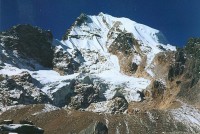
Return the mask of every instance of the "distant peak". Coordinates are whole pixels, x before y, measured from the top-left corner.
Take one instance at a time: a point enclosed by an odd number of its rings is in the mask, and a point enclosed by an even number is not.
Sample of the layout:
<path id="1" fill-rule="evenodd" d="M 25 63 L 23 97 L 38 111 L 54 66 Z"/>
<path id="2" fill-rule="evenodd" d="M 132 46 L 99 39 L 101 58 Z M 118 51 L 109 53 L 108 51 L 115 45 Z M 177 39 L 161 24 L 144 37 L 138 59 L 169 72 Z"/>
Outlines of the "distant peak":
<path id="1" fill-rule="evenodd" d="M 103 16 L 106 15 L 102 12 L 101 12 L 97 15 L 99 16 Z"/>
<path id="2" fill-rule="evenodd" d="M 76 19 L 75 25 L 78 26 L 79 26 L 87 20 L 88 18 L 87 14 L 83 13 L 79 14 L 81 15 Z"/>
<path id="3" fill-rule="evenodd" d="M 86 17 L 88 15 L 84 13 L 81 13 L 79 17 L 79 18 L 82 17 Z"/>

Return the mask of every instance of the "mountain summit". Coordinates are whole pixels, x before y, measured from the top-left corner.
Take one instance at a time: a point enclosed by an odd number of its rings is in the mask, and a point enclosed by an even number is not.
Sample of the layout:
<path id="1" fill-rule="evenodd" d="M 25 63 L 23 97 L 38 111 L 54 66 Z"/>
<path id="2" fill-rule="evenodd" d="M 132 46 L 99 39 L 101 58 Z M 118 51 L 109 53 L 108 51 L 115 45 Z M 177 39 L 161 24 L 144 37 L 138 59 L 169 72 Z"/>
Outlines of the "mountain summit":
<path id="1" fill-rule="evenodd" d="M 144 25 L 135 22 L 129 19 L 125 18 L 117 18 L 106 14 L 101 13 L 97 16 L 90 16 L 83 14 L 80 15 L 75 22 L 67 32 L 64 36 L 62 41 L 63 45 L 69 48 L 65 50 L 71 55 L 76 52 L 80 52 L 80 56 L 75 56 L 74 60 L 80 65 L 80 70 L 84 70 L 88 73 L 84 73 L 84 75 L 88 74 L 92 77 L 98 78 L 106 81 L 109 86 L 109 89 L 104 89 L 105 93 L 104 94 L 108 100 L 113 98 L 115 96 L 117 87 L 121 87 L 124 91 L 123 90 L 121 94 L 125 97 L 128 102 L 133 101 L 140 101 L 139 95 L 137 92 L 142 92 L 150 83 L 150 79 L 154 77 L 153 69 L 153 60 L 158 53 L 168 51 L 176 51 L 175 47 L 160 42 L 165 39 L 164 35 L 159 31 Z M 61 47 L 63 46 L 58 46 L 59 50 L 60 48 L 65 49 Z"/>
<path id="2" fill-rule="evenodd" d="M 76 133 L 81 133 L 92 132 L 93 128 L 97 131 L 107 133 L 132 133 L 136 132 L 149 133 L 178 132 L 200 132 L 200 116 L 199 81 L 199 55 L 198 51 L 199 47 L 199 38 L 194 38 L 189 40 L 185 48 L 177 50 L 175 46 L 168 44 L 166 38 L 160 31 L 126 18 L 118 18 L 103 13 L 96 16 L 81 14 L 67 31 L 63 37 L 62 41 L 54 39 L 50 31 L 46 31 L 39 28 L 28 25 L 18 25 L 11 28 L 10 30 L 0 33 L 0 92 L 1 98 L 0 102 L 1 112 L 0 118 L 7 119 L 15 109 L 17 114 L 28 109 L 30 118 L 34 121 L 38 118 L 42 117 L 44 121 L 36 121 L 49 133 L 56 131 L 63 133 L 69 132 Z M 49 121 L 54 122 L 60 120 L 56 125 L 68 124 L 69 127 L 57 130 L 56 126 L 52 128 L 44 123 L 51 124 Z M 72 120 L 79 125 L 70 124 L 67 120 Z M 21 120 L 27 117 L 20 115 Z M 66 120 L 62 118 L 66 114 Z M 82 124 L 82 120 L 88 120 Z M 136 119 L 140 118 L 140 122 Z"/>

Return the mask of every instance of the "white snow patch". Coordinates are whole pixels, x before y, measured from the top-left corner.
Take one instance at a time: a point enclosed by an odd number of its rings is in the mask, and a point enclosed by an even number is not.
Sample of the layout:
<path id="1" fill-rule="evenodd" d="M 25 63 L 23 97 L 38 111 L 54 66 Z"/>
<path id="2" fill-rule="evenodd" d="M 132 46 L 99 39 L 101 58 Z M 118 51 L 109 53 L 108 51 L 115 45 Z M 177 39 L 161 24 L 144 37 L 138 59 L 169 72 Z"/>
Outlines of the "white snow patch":
<path id="1" fill-rule="evenodd" d="M 53 70 L 40 70 L 38 71 L 29 71 L 32 77 L 38 80 L 38 82 L 39 80 L 41 84 L 46 84 L 54 82 L 59 82 L 63 80 L 70 79 L 76 78 L 75 77 L 79 74 L 75 74 L 62 76 L 57 72 Z"/>
<path id="2" fill-rule="evenodd" d="M 50 104 L 45 104 L 44 107 L 41 112 L 37 112 L 31 115 L 36 115 L 49 112 L 61 109 L 57 107 Z"/>
<path id="3" fill-rule="evenodd" d="M 194 108 L 194 107 L 184 104 L 183 105 L 183 106 L 177 109 L 175 109 L 171 110 L 171 113 L 175 120 L 179 121 L 177 122 L 182 122 L 184 124 L 189 127 L 189 129 L 193 132 L 195 132 L 194 129 L 198 129 L 196 130 L 200 131 L 200 112 L 199 110 Z"/>
<path id="4" fill-rule="evenodd" d="M 111 113 L 112 111 L 110 109 L 109 105 L 109 101 L 101 101 L 103 102 L 99 102 L 90 104 L 90 106 L 85 110 L 87 111 L 91 111 L 99 113 Z"/>
<path id="5" fill-rule="evenodd" d="M 147 112 L 147 116 L 148 115 L 151 122 L 156 122 L 151 112 Z"/>
<path id="6" fill-rule="evenodd" d="M 138 95 L 137 91 L 142 91 L 150 84 L 150 80 L 142 78 L 136 78 L 132 76 L 128 76 L 124 75 L 119 72 L 110 70 L 111 71 L 105 71 L 98 75 L 101 79 L 105 80 L 109 85 L 109 89 L 105 92 L 105 96 L 108 100 L 113 98 L 117 90 L 121 90 L 121 92 L 124 96 L 128 102 L 133 101 L 140 101 L 139 94 Z"/>
<path id="7" fill-rule="evenodd" d="M 33 125 L 25 124 L 11 124 L 7 125 L 1 125 L 4 127 L 10 130 L 10 131 L 15 130 L 18 128 L 22 127 L 23 126 L 31 126 Z M 38 129 L 42 130 L 41 129 L 41 128 L 38 127 Z"/>
<path id="8" fill-rule="evenodd" d="M 141 61 L 141 57 L 138 55 L 134 55 L 133 60 L 132 62 L 137 63 L 135 64 L 139 65 Z"/>
<path id="9" fill-rule="evenodd" d="M 126 127 L 126 134 L 129 134 L 130 133 L 128 121 L 127 122 L 124 118 L 124 123 Z"/>
<path id="10" fill-rule="evenodd" d="M 80 74 L 78 73 L 74 73 L 76 74 L 62 76 L 57 72 L 53 70 L 45 70 L 31 71 L 27 69 L 20 69 L 14 66 L 9 64 L 5 64 L 6 66 L 2 69 L 0 70 L 0 74 L 11 76 L 16 75 L 22 75 L 20 74 L 24 71 L 27 71 L 33 78 L 40 82 L 43 86 L 42 91 L 48 94 L 48 93 L 52 91 L 49 91 L 50 87 L 56 83 L 56 87 L 58 87 L 53 90 L 54 92 L 65 84 L 66 86 L 67 82 L 65 81 L 74 79 Z M 15 95 L 16 95 L 15 99 L 16 98 L 18 97 L 16 93 Z M 35 93 L 37 93 L 38 92 L 33 92 Z M 33 96 L 38 95 L 36 94 Z"/>
<path id="11" fill-rule="evenodd" d="M 24 69 L 20 69 L 9 64 L 5 63 L 6 66 L 2 69 L 0 70 L 0 74 L 9 75 L 7 76 L 17 75 L 24 71 L 27 71 Z"/>
<path id="12" fill-rule="evenodd" d="M 4 106 L 0 105 L 0 110 L 1 108 L 0 115 L 8 110 L 16 109 L 20 109 L 25 107 L 25 105 L 20 105 L 8 106 Z"/>

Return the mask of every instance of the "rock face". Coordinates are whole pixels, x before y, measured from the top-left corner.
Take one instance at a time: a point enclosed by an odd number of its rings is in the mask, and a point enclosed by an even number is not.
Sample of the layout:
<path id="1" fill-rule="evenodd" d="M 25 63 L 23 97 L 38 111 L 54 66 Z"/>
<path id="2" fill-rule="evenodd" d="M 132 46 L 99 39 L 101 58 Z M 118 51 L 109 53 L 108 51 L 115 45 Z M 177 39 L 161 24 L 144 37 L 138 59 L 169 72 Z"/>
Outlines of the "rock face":
<path id="1" fill-rule="evenodd" d="M 94 88 L 94 86 L 92 85 L 83 84 L 79 84 L 75 86 L 74 92 L 74 96 L 72 96 L 70 102 L 69 106 L 74 108 L 76 109 L 83 108 L 87 108 L 91 103 L 96 101 L 96 103 L 99 99 L 98 93 L 98 89 Z"/>
<path id="2" fill-rule="evenodd" d="M 119 113 L 123 113 L 126 109 L 127 111 L 128 105 L 128 101 L 127 103 L 126 99 L 119 97 L 117 97 L 113 99 L 110 103 L 111 105 L 109 109 L 113 112 L 110 113 L 116 113 L 114 114 Z"/>
<path id="3" fill-rule="evenodd" d="M 81 63 L 79 63 L 73 59 L 77 58 L 75 57 L 81 56 L 80 52 L 78 52 L 78 51 L 73 54 L 75 55 L 71 55 L 62 49 L 59 49 L 59 48 L 55 50 L 53 61 L 53 66 L 54 70 L 58 72 L 62 75 L 72 74 L 78 71 L 80 64 Z"/>
<path id="4" fill-rule="evenodd" d="M 0 84 L 1 90 L 0 88 L 1 95 L 1 99 L 0 101 L 3 106 L 8 106 L 22 104 L 31 104 L 44 103 L 48 103 L 51 101 L 48 96 L 44 93 L 37 87 L 33 83 L 38 81 L 34 80 L 28 72 L 23 72 L 18 75 L 9 76 L 1 75 L 2 80 L 1 80 Z"/>
<path id="5" fill-rule="evenodd" d="M 154 81 L 152 87 L 151 91 L 152 93 L 152 97 L 155 98 L 156 98 L 162 95 L 162 93 L 163 95 L 166 89 L 165 85 L 161 82 L 157 81 Z"/>
<path id="6" fill-rule="evenodd" d="M 200 45 L 200 39 L 198 38 L 190 38 L 184 49 L 179 50 L 179 52 L 177 52 L 177 57 L 176 62 L 180 64 L 178 67 L 175 67 L 179 72 L 178 78 L 182 77 L 184 77 L 180 79 L 180 91 L 178 95 L 178 97 L 183 98 L 181 99 L 185 100 L 191 104 L 195 105 L 198 107 L 200 107 L 199 103 L 200 101 L 199 97 L 200 93 L 199 87 L 200 69 L 199 67 L 200 63 L 199 59 L 200 57 L 200 51 L 199 53 Z"/>
<path id="7" fill-rule="evenodd" d="M 96 16 L 81 14 L 67 31 L 62 41 L 55 40 L 50 32 L 28 25 L 18 25 L 5 32 L 0 32 L 0 104 L 1 112 L 13 118 L 6 110 L 18 105 L 29 105 L 24 109 L 20 107 L 19 111 L 26 111 L 30 106 L 38 112 L 26 115 L 34 120 L 36 117 L 47 120 L 50 119 L 54 120 L 46 126 L 55 126 L 56 122 L 69 124 L 66 128 L 70 133 L 132 133 L 136 132 L 141 133 L 147 133 L 149 130 L 151 133 L 176 132 L 186 132 L 191 133 L 200 131 L 200 113 L 198 109 L 200 106 L 199 78 L 200 64 L 199 60 L 200 38 L 194 38 L 190 39 L 185 47 L 178 49 L 166 43 L 164 35 L 159 31 L 126 18 L 118 18 L 105 14 L 101 13 Z M 76 124 L 70 124 L 75 118 L 78 124 L 82 124 L 74 131 Z M 38 107 L 45 103 L 45 108 L 37 111 Z M 84 113 L 90 120 L 81 118 Z M 94 116 L 89 118 L 88 113 Z M 51 119 L 58 116 L 58 119 Z M 133 131 L 138 128 L 142 129 Z M 132 115 L 129 120 L 129 115 Z M 57 129 L 51 132 L 56 132 Z"/>
<path id="8" fill-rule="evenodd" d="M 28 57 L 33 59 L 37 61 L 41 64 L 46 67 L 52 67 L 53 53 L 53 51 L 51 43 L 53 39 L 52 33 L 48 31 L 44 31 L 36 27 L 32 27 L 31 25 L 19 25 L 10 29 L 9 31 L 3 32 L 0 35 L 1 44 L 2 43 L 4 44 L 6 48 L 11 49 L 17 51 L 20 55 L 21 56 L 25 58 Z"/>
<path id="9" fill-rule="evenodd" d="M 121 32 L 113 42 L 110 46 L 109 48 L 109 52 L 115 55 L 117 55 L 118 59 L 119 59 L 120 69 L 123 72 L 130 75 L 136 72 L 138 68 L 138 65 L 134 62 L 132 61 L 134 56 L 134 53 L 136 53 L 140 54 L 139 50 L 139 46 L 140 46 L 135 38 L 134 38 L 132 33 L 127 33 Z"/>
<path id="10" fill-rule="evenodd" d="M 85 22 L 88 20 L 88 16 L 86 14 L 82 13 L 76 20 L 72 25 L 70 29 L 68 30 L 67 31 L 63 37 L 61 38 L 64 40 L 66 40 L 70 37 L 68 36 L 76 38 L 80 38 L 80 36 L 76 35 L 78 36 L 74 35 L 76 36 L 71 36 L 70 34 L 70 30 L 75 26 L 80 26 Z"/>

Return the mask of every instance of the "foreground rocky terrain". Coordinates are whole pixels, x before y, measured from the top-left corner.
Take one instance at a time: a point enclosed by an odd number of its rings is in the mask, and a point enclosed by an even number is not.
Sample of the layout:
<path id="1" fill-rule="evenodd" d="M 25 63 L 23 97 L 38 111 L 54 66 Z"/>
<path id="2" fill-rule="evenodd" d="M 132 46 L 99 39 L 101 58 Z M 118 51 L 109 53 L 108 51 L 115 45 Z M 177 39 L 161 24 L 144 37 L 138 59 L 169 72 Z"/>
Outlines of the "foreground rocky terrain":
<path id="1" fill-rule="evenodd" d="M 1 119 L 6 119 L 11 118 L 17 122 L 24 119 L 26 120 L 30 120 L 40 127 L 44 129 L 46 134 L 67 133 L 79 133 L 91 126 L 95 127 L 95 123 L 102 122 L 106 127 L 99 130 L 100 132 L 117 133 L 128 133 L 132 134 L 133 133 L 140 134 L 145 133 L 149 134 L 156 133 L 160 134 L 163 133 L 171 134 L 180 133 L 180 134 L 185 133 L 199 133 L 198 128 L 191 125 L 191 130 L 193 130 L 189 132 L 184 121 L 177 121 L 174 117 L 169 111 L 157 110 L 150 110 L 146 112 L 139 112 L 128 114 L 116 114 L 98 113 L 81 111 L 77 111 L 65 109 L 55 109 L 48 112 L 47 113 L 47 109 L 51 106 L 45 105 L 31 105 L 27 106 L 23 106 L 20 108 L 15 109 L 11 109 L 5 112 L 1 115 Z M 181 114 L 185 114 L 185 116 L 189 116 L 189 111 L 185 111 L 180 108 L 177 112 L 177 116 Z M 92 133 L 94 129 L 90 129 L 90 133 Z M 107 130 L 108 127 L 108 132 Z"/>
<path id="2" fill-rule="evenodd" d="M 184 48 L 176 48 L 168 44 L 163 34 L 159 31 L 144 25 L 135 22 L 126 18 L 118 18 L 102 13 L 96 16 L 92 16 L 81 14 L 63 37 L 62 41 L 55 40 L 50 31 L 46 31 L 39 28 L 28 25 L 21 25 L 15 26 L 7 31 L 0 33 L 0 120 L 5 120 L 10 119 L 18 122 L 21 120 L 31 121 L 38 126 L 44 129 L 44 133 L 48 134 L 59 133 L 117 133 L 134 133 L 138 134 L 147 133 L 151 134 L 158 133 L 200 133 L 200 92 L 199 88 L 200 66 L 200 38 L 190 38 Z"/>

